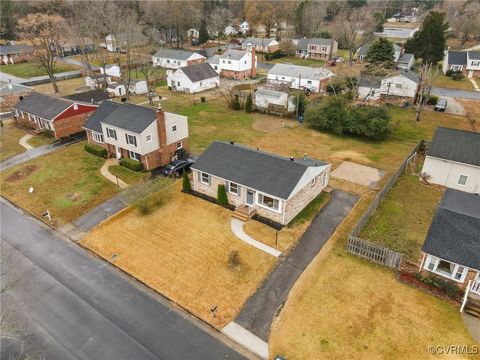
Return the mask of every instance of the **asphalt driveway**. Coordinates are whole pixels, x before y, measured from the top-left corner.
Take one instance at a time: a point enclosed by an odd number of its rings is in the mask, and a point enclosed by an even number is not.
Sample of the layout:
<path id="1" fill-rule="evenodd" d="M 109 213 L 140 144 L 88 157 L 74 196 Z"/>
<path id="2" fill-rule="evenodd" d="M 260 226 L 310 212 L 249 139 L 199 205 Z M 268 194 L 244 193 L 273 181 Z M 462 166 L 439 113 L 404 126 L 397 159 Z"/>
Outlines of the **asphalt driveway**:
<path id="1" fill-rule="evenodd" d="M 287 299 L 289 292 L 298 278 L 321 249 L 358 200 L 358 196 L 339 190 L 334 190 L 331 194 L 331 198 L 328 204 L 321 209 L 299 241 L 297 245 L 284 259 L 279 262 L 262 285 L 247 302 L 234 322 L 255 335 L 264 341 L 268 341 L 271 324 L 276 312 L 281 308 Z"/>
<path id="2" fill-rule="evenodd" d="M 480 100 L 480 91 L 474 91 L 455 89 L 435 87 L 432 87 L 430 93 L 430 94 L 435 95 L 441 97 L 445 97 L 460 98 L 469 99 Z"/>

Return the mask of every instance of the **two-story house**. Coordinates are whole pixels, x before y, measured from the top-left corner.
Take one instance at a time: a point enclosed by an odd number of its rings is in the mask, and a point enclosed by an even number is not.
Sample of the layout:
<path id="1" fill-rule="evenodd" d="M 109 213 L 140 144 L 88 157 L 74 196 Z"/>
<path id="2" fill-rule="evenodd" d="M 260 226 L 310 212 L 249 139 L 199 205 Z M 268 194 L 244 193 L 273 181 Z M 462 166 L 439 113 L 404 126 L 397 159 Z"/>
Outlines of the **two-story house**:
<path id="1" fill-rule="evenodd" d="M 480 77 L 480 51 L 453 51 L 447 50 L 444 54 L 443 65 L 442 69 L 445 74 L 448 70 L 459 71 L 470 78 L 475 77 Z"/>
<path id="2" fill-rule="evenodd" d="M 42 130 L 51 131 L 56 139 L 64 138 L 82 131 L 88 115 L 97 109 L 97 105 L 64 99 L 39 93 L 34 92 L 25 98 L 20 97 L 20 101 L 12 108 L 15 114 L 16 121 L 22 125 L 29 126 L 37 130 Z"/>
<path id="3" fill-rule="evenodd" d="M 301 38 L 291 40 L 296 47 L 296 56 L 302 58 L 310 58 L 324 60 L 330 60 L 332 56 L 336 53 L 338 48 L 338 42 L 332 39 L 314 38 Z"/>
<path id="4" fill-rule="evenodd" d="M 218 68 L 220 71 L 221 76 L 241 80 L 256 77 L 257 57 L 255 51 L 255 49 L 250 47 L 248 50 L 236 50 L 230 49 L 217 57 L 218 61 Z"/>
<path id="5" fill-rule="evenodd" d="M 275 51 L 279 49 L 279 42 L 274 38 L 262 38 L 248 37 L 242 41 L 242 50 L 247 50 L 253 47 L 257 52 L 270 53 Z"/>
<path id="6" fill-rule="evenodd" d="M 476 194 L 480 193 L 480 133 L 455 129 L 441 127 L 437 127 L 433 138 L 428 148 L 422 171 L 422 178 L 431 183 L 462 191 Z"/>
<path id="7" fill-rule="evenodd" d="M 107 149 L 109 157 L 114 157 L 118 159 L 125 157 L 141 162 L 146 170 L 152 169 L 169 164 L 176 156 L 181 149 L 188 152 L 188 117 L 164 111 L 160 109 L 155 110 L 132 104 L 120 104 L 107 101 L 102 103 L 97 110 L 88 120 L 84 127 L 87 133 L 88 142 Z"/>
<path id="8" fill-rule="evenodd" d="M 325 90 L 326 86 L 334 75 L 331 71 L 325 68 L 301 66 L 289 64 L 276 64 L 268 71 L 267 80 L 272 83 L 290 83 L 290 88 L 299 89 L 303 87 L 308 89 L 313 92 L 322 92 Z"/>
<path id="9" fill-rule="evenodd" d="M 176 70 L 167 70 L 167 84 L 172 90 L 177 91 L 191 93 L 196 93 L 218 87 L 219 83 L 219 75 L 209 63 L 202 63 L 198 64 L 195 64 L 180 68 Z"/>
<path id="10" fill-rule="evenodd" d="M 198 63 L 202 63 L 206 62 L 206 57 L 199 54 L 195 52 L 192 52 L 181 50 L 162 48 L 155 53 L 152 57 L 153 66 L 157 66 L 172 69 L 176 69 L 190 65 Z"/>

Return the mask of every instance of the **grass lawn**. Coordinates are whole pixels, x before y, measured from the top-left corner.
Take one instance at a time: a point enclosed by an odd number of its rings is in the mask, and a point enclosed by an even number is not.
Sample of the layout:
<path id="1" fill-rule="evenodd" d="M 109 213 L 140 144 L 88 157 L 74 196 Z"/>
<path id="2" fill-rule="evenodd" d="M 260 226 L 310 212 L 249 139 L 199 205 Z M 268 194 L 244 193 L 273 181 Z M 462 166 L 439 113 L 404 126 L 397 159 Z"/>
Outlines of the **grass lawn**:
<path id="1" fill-rule="evenodd" d="M 460 101 L 464 108 L 466 112 L 467 117 L 469 120 L 471 124 L 471 130 L 475 131 L 480 128 L 480 100 L 473 100 L 461 99 Z M 480 81 L 479 84 L 480 86 Z"/>
<path id="2" fill-rule="evenodd" d="M 2 161 L 7 159 L 18 154 L 22 153 L 27 150 L 19 144 L 20 137 L 21 138 L 28 133 L 27 132 L 15 126 L 13 122 L 7 122 L 9 123 L 4 123 L 4 127 L 0 127 L 0 160 Z"/>
<path id="3" fill-rule="evenodd" d="M 55 94 L 51 83 L 49 83 L 32 86 L 36 92 L 37 92 L 59 96 L 63 96 L 70 95 L 76 93 L 79 88 L 85 87 L 85 81 L 83 77 L 76 78 L 67 80 L 57 81 L 57 84 L 59 88 L 59 93 Z"/>
<path id="4" fill-rule="evenodd" d="M 298 65 L 314 67 L 320 67 L 324 66 L 326 62 L 323 60 L 319 60 L 310 58 L 306 59 L 302 59 L 298 57 L 292 56 L 286 56 L 288 57 L 284 57 L 270 60 L 270 61 L 262 61 L 270 64 L 283 63 L 291 63 L 295 65 Z"/>
<path id="5" fill-rule="evenodd" d="M 437 206 L 444 192 L 444 188 L 433 185 L 429 185 L 419 180 L 419 176 L 411 175 L 407 171 L 392 188 L 373 216 L 369 221 L 361 233 L 360 237 L 387 247 L 395 251 L 398 251 L 406 255 L 411 261 L 417 261 L 419 257 L 421 247 L 424 241 Z"/>
<path id="6" fill-rule="evenodd" d="M 50 144 L 54 142 L 55 140 L 56 139 L 51 136 L 49 136 L 42 134 L 30 138 L 27 142 L 28 144 L 34 147 L 39 147 L 41 146 Z"/>
<path id="7" fill-rule="evenodd" d="M 77 144 L 65 147 L 47 155 L 29 161 L 1 173 L 0 178 L 2 186 L 2 195 L 40 218 L 47 208 L 53 217 L 53 226 L 59 226 L 72 221 L 87 211 L 114 195 L 118 191 L 115 185 L 101 176 L 99 170 L 105 160 L 88 153 L 84 149 L 84 141 Z M 28 191 L 31 186 L 35 189 L 31 195 Z"/>
<path id="8" fill-rule="evenodd" d="M 454 80 L 450 77 L 447 76 L 443 74 L 439 74 L 437 78 L 433 81 L 433 86 L 439 87 L 450 88 L 465 90 L 474 90 L 474 87 L 472 83 L 466 78 L 465 77 L 460 80 Z"/>
<path id="9" fill-rule="evenodd" d="M 148 180 L 150 177 L 150 172 L 139 172 L 133 171 L 123 166 L 119 165 L 113 165 L 108 168 L 109 172 L 116 176 L 128 184 L 134 184 Z"/>
<path id="10" fill-rule="evenodd" d="M 29 78 L 39 76 L 47 75 L 43 68 L 42 68 L 33 62 L 26 62 L 17 64 L 3 65 L 1 68 L 2 72 L 15 76 L 22 78 Z M 59 73 L 68 71 L 77 70 L 78 67 L 59 61 L 57 64 L 57 68 L 56 73 Z"/>
<path id="11" fill-rule="evenodd" d="M 138 209 L 132 207 L 108 220 L 96 228 L 81 241 L 83 245 L 114 264 L 217 328 L 221 328 L 234 318 L 244 303 L 253 292 L 275 263 L 275 258 L 238 240 L 230 230 L 230 218 L 231 212 L 219 206 L 181 192 L 181 180 L 164 190 L 164 202 L 162 206 L 149 215 L 142 215 Z M 229 265 L 229 254 L 235 250 L 239 252 L 241 264 L 237 269 Z M 217 306 L 217 315 L 213 319 L 210 310 L 213 305 Z"/>

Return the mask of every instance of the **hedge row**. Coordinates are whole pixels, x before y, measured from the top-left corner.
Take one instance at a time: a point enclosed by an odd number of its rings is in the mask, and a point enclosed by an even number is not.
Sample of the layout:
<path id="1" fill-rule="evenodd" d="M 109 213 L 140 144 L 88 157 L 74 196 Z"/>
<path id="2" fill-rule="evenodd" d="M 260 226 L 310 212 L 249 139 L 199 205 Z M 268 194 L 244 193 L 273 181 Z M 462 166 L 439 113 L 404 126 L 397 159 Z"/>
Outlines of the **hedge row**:
<path id="1" fill-rule="evenodd" d="M 93 144 L 85 144 L 85 146 L 84 147 L 86 151 L 90 153 L 100 157 L 105 158 L 107 157 L 107 150 L 103 148 Z"/>
<path id="2" fill-rule="evenodd" d="M 143 169 L 143 165 L 141 162 L 128 158 L 122 158 L 120 161 L 120 165 L 125 167 L 131 170 L 136 171 L 142 171 Z"/>

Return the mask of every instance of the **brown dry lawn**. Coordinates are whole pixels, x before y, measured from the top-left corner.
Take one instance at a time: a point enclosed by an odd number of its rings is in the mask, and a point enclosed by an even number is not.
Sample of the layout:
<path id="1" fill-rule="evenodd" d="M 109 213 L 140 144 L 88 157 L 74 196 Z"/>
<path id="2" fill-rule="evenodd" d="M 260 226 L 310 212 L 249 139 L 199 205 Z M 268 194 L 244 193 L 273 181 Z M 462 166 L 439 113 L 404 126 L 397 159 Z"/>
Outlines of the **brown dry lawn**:
<path id="1" fill-rule="evenodd" d="M 36 92 L 39 92 L 45 94 L 54 95 L 59 97 L 69 95 L 76 93 L 79 88 L 85 87 L 85 81 L 83 77 L 76 78 L 67 80 L 58 81 L 57 84 L 59 88 L 59 93 L 55 94 L 51 83 L 42 84 L 34 86 L 32 86 Z"/>
<path id="2" fill-rule="evenodd" d="M 480 100 L 471 100 L 463 99 L 460 101 L 464 108 L 466 112 L 468 120 L 470 121 L 471 126 L 471 130 L 476 131 L 480 130 Z"/>
<path id="3" fill-rule="evenodd" d="M 363 196 L 317 257 L 313 261 L 294 286 L 280 315 L 274 323 L 269 341 L 270 354 L 279 354 L 289 359 L 341 359 L 345 358 L 360 359 L 416 359 L 437 358 L 427 353 L 427 346 L 431 344 L 445 345 L 452 344 L 475 344 L 466 331 L 458 309 L 439 299 L 403 284 L 396 279 L 394 272 L 349 255 L 344 251 L 348 232 L 368 206 L 375 194 L 372 190 L 337 179 L 331 179 L 331 185 Z M 453 358 L 466 358 L 459 356 Z"/>
<path id="4" fill-rule="evenodd" d="M 19 144 L 19 140 L 28 133 L 27 132 L 15 126 L 13 122 L 5 122 L 3 127 L 0 127 L 0 160 L 2 161 L 7 159 L 18 154 L 22 153 L 27 150 Z"/>
<path id="5" fill-rule="evenodd" d="M 134 206 L 96 227 L 81 243 L 88 248 L 103 257 L 181 306 L 217 328 L 221 328 L 234 318 L 244 303 L 254 291 L 270 270 L 275 262 L 275 258 L 242 242 L 234 236 L 230 229 L 230 211 L 216 205 L 181 192 L 179 180 L 175 185 L 165 190 L 164 205 L 149 215 L 142 215 Z M 235 250 L 240 252 L 241 265 L 237 270 L 229 265 L 229 254 Z M 215 319 L 211 316 L 210 308 L 215 305 L 219 308 Z M 113 253 L 118 255 L 112 260 Z"/>

